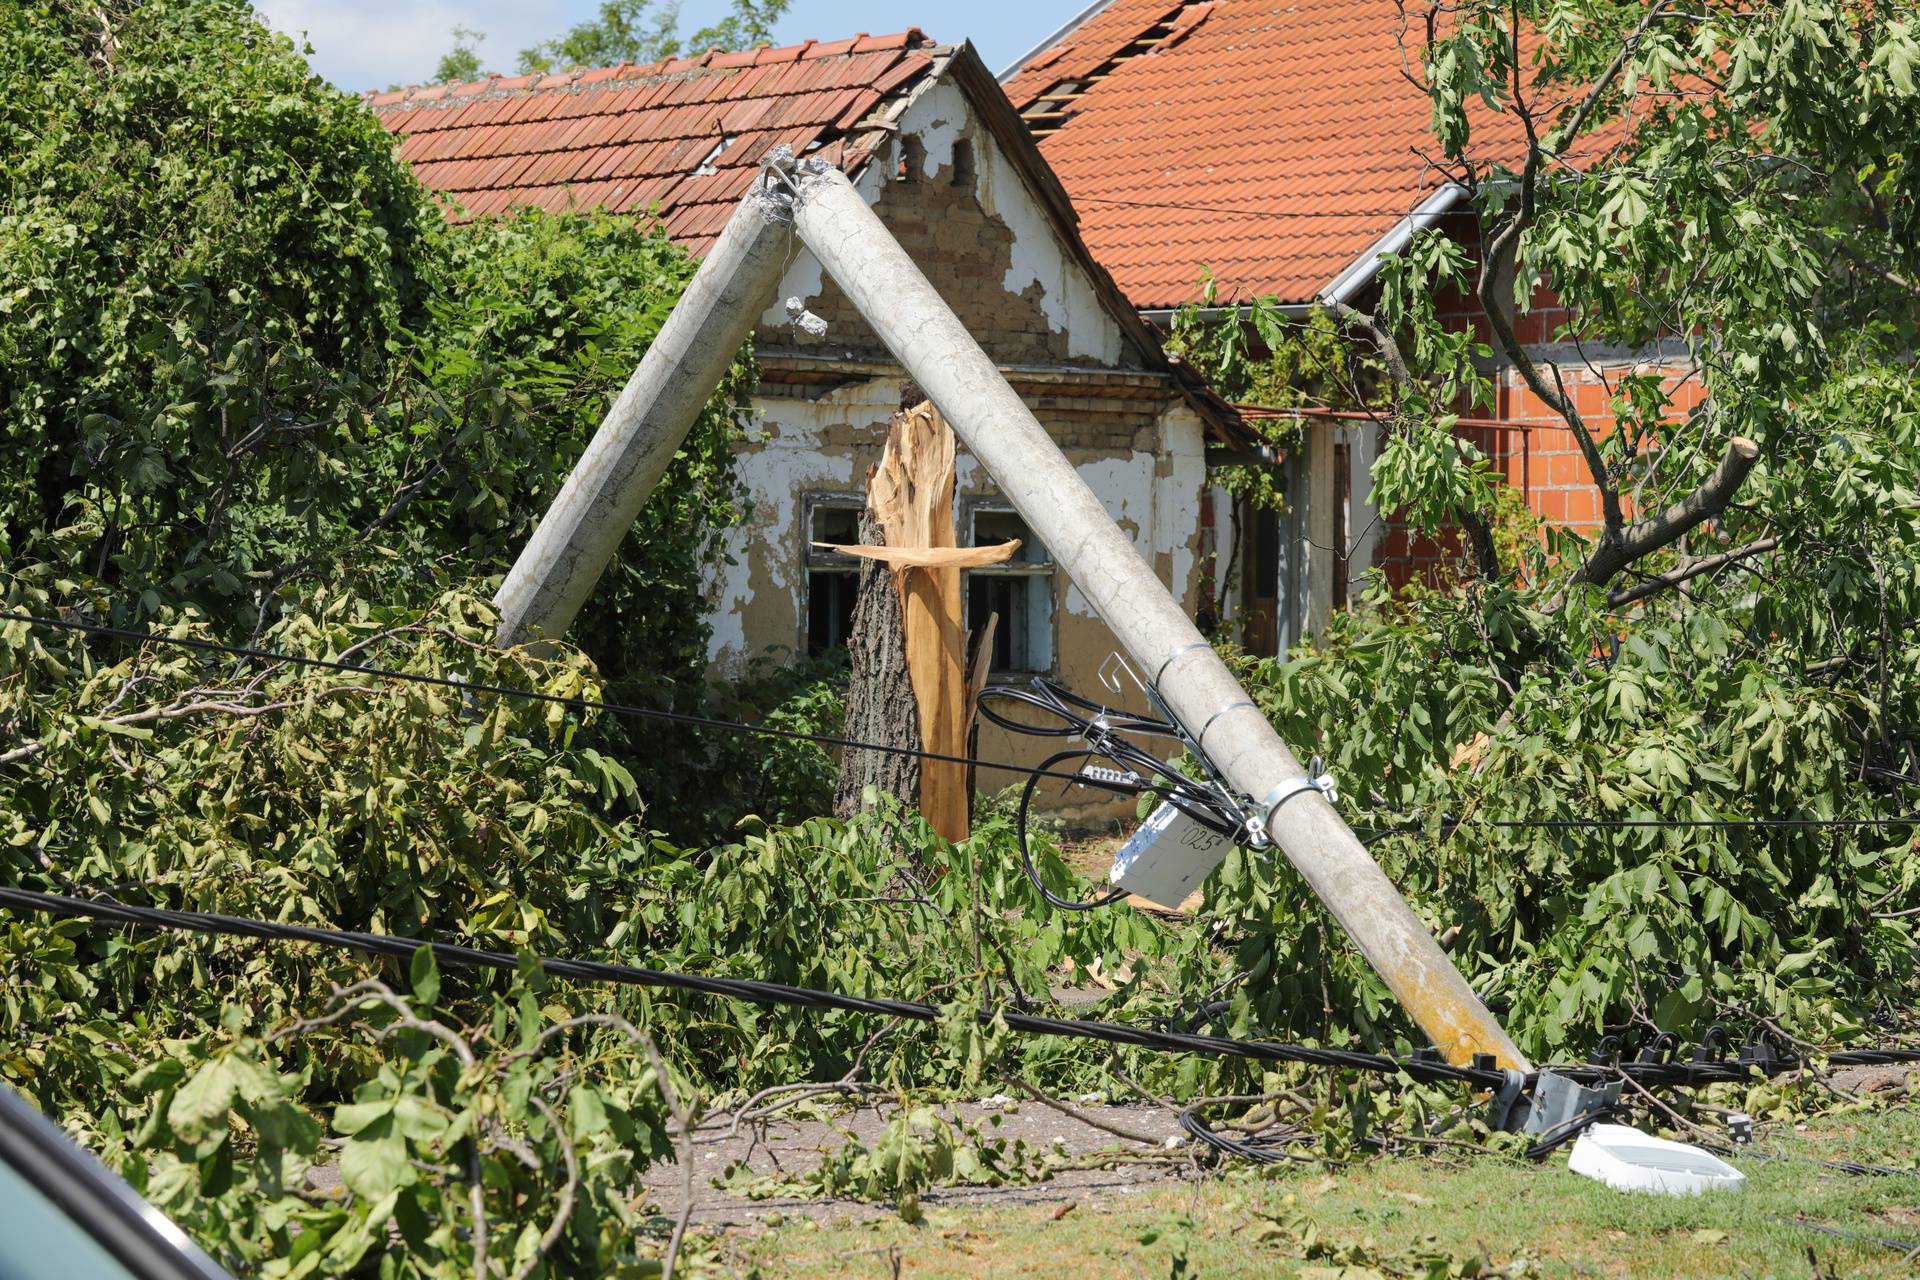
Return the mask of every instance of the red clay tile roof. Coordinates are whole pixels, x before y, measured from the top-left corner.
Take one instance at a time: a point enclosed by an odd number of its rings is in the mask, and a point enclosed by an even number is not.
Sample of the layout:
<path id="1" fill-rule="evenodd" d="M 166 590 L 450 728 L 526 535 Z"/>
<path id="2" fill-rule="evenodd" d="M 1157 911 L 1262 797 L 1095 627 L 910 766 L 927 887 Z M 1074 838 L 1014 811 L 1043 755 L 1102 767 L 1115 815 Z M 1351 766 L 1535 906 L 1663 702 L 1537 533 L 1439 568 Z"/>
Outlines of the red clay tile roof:
<path id="1" fill-rule="evenodd" d="M 1284 302 L 1308 302 L 1442 183 L 1419 153 L 1433 151 L 1428 99 L 1404 78 L 1395 0 L 1114 0 L 1051 47 L 1032 56 L 1004 82 L 1008 95 L 1041 135 L 1041 150 L 1074 201 L 1088 245 L 1137 307 L 1151 310 L 1192 300 L 1203 266 L 1213 268 L 1223 297 L 1277 294 Z M 1098 76 L 1072 99 L 1047 100 Z"/>
<path id="2" fill-rule="evenodd" d="M 904 33 L 673 60 L 661 64 L 503 78 L 369 95 L 367 101 L 388 130 L 403 137 L 398 152 L 425 185 L 457 202 L 455 216 L 476 217 L 528 205 L 552 209 L 601 207 L 642 212 L 657 204 L 666 233 L 698 256 L 705 251 L 751 182 L 763 155 L 779 142 L 855 171 L 878 136 L 858 128 L 880 106 L 912 88 L 934 65 L 934 46 L 916 29 Z"/>

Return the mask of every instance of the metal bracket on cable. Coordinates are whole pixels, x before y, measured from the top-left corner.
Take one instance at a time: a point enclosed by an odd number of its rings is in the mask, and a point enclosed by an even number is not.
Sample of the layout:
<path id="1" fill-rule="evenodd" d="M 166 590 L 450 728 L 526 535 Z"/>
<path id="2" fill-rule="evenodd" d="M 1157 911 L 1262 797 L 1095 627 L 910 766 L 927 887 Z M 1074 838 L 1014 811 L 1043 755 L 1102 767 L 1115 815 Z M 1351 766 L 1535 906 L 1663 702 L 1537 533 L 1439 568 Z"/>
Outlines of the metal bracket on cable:
<path id="1" fill-rule="evenodd" d="M 1182 744 L 1202 767 L 1224 797 L 1232 797 L 1234 793 L 1223 774 L 1200 744 L 1199 735 L 1191 734 L 1160 695 L 1157 686 L 1158 675 L 1151 681 L 1142 678 L 1118 651 L 1112 651 L 1098 673 L 1103 686 L 1116 695 L 1125 693 L 1119 678 L 1124 673 L 1148 700 L 1159 716 L 1172 726 Z M 1187 649 L 1182 649 L 1169 657 L 1161 666 L 1160 673 Z M 1187 648 L 1207 648 L 1204 641 Z M 1211 717 L 1201 732 L 1213 723 Z"/>

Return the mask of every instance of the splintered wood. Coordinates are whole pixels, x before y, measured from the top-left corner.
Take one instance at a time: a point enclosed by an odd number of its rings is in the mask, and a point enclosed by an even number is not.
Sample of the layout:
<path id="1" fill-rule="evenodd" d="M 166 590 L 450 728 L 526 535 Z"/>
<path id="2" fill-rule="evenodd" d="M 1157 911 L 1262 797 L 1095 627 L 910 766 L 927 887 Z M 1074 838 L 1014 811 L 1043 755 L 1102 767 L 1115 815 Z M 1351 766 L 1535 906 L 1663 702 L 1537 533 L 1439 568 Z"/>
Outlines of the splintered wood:
<path id="1" fill-rule="evenodd" d="M 953 756 L 967 755 L 973 719 L 974 682 L 984 680 L 985 664 L 969 681 L 961 570 L 1009 560 L 1021 544 L 1016 540 L 992 547 L 957 547 L 953 517 L 955 436 L 930 401 L 895 415 L 880 464 L 868 470 L 867 503 L 885 546 L 836 546 L 837 551 L 886 563 L 901 598 L 908 670 L 918 713 L 921 750 Z M 970 827 L 968 766 L 948 761 L 922 760 L 920 766 L 920 809 L 934 830 L 947 840 L 965 839 Z"/>

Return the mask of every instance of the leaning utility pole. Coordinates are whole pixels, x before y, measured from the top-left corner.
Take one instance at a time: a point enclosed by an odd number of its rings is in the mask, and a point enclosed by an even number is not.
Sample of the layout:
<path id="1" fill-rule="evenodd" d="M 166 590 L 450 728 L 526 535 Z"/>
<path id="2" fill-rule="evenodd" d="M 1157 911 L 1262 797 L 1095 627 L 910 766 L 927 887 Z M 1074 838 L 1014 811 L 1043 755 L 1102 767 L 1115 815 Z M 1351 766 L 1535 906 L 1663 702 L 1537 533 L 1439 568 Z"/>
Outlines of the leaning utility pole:
<path id="1" fill-rule="evenodd" d="M 1526 1061 L 1214 652 L 1017 394 L 845 177 L 825 164 L 782 157 L 769 163 L 770 178 L 746 202 L 765 200 L 774 182 L 788 190 L 792 228 L 942 414 L 1117 638 L 1176 719 L 1234 789 L 1251 800 L 1263 837 L 1279 848 L 1327 906 L 1436 1046 L 1456 1063 L 1489 1052 L 1504 1066 L 1526 1071 Z M 534 538 L 547 562 L 592 582 L 619 541 L 600 536 L 589 553 L 578 522 L 551 535 L 545 521 Z M 564 630 L 586 591 L 551 595 L 567 607 L 518 615 L 553 636 Z M 704 316 L 688 322 L 742 337 L 761 308 L 756 306 L 735 317 Z M 507 581 L 537 583 L 545 574 L 531 545 Z M 690 292 L 679 309 L 714 305 L 713 295 Z M 618 509 L 636 511 L 646 495 L 625 492 Z M 597 438 L 581 465 L 613 451 Z M 651 349 L 624 401 L 654 363 Z M 556 503 L 557 514 L 580 477 L 577 471 Z"/>
<path id="2" fill-rule="evenodd" d="M 794 252 L 791 223 L 782 204 L 755 184 L 733 214 L 586 449 L 496 595 L 498 640 L 505 646 L 559 636 L 569 627 L 763 311 L 769 306 Z"/>

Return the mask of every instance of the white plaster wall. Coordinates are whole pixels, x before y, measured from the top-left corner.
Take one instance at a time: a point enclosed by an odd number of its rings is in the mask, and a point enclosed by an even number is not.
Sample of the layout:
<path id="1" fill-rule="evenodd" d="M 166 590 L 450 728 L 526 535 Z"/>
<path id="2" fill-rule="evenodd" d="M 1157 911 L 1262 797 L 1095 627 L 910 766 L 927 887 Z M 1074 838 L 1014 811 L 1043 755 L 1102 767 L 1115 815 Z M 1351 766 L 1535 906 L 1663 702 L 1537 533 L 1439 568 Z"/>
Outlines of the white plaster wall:
<path id="1" fill-rule="evenodd" d="M 748 496 L 748 518 L 724 535 L 726 561 L 710 570 L 709 661 L 722 671 L 735 672 L 749 659 L 777 646 L 796 648 L 802 640 L 805 602 L 805 530 L 802 526 L 804 495 L 819 492 L 858 492 L 864 487 L 864 467 L 851 449 L 821 449 L 820 433 L 838 424 L 885 421 L 898 403 L 898 383 L 879 381 L 858 384 L 817 401 L 759 397 L 755 400 L 753 421 L 744 444 L 735 452 L 735 471 Z"/>
<path id="2" fill-rule="evenodd" d="M 1154 545 L 1170 554 L 1169 588 L 1184 608 L 1193 609 L 1198 563 L 1197 537 L 1201 523 L 1202 496 L 1207 484 L 1204 425 L 1198 414 L 1187 404 L 1178 401 L 1161 416 L 1161 474 L 1156 486 Z"/>
<path id="3" fill-rule="evenodd" d="M 805 601 L 804 495 L 813 492 L 860 492 L 875 450 L 821 446 L 830 428 L 885 424 L 898 404 L 899 380 L 882 378 L 851 385 L 815 401 L 759 397 L 747 440 L 736 453 L 736 472 L 752 504 L 747 520 L 724 536 L 729 561 L 712 570 L 709 660 L 721 671 L 732 672 L 770 648 L 799 646 L 803 633 Z M 1160 420 L 1155 449 L 1080 459 L 1075 466 L 1149 566 L 1183 605 L 1192 608 L 1201 494 L 1206 482 L 1203 427 L 1198 417 L 1183 405 L 1169 410 Z M 956 455 L 956 491 L 961 496 L 997 492 L 998 487 L 964 446 Z M 1060 576 L 1062 620 L 1055 633 L 1064 636 L 1072 630 L 1072 619 L 1091 622 L 1096 618 L 1086 598 Z"/>

